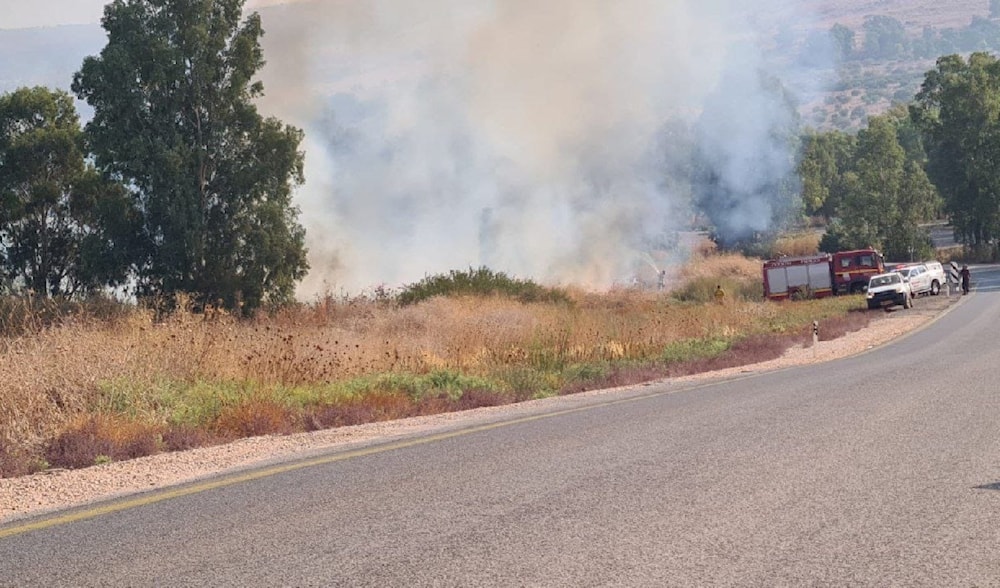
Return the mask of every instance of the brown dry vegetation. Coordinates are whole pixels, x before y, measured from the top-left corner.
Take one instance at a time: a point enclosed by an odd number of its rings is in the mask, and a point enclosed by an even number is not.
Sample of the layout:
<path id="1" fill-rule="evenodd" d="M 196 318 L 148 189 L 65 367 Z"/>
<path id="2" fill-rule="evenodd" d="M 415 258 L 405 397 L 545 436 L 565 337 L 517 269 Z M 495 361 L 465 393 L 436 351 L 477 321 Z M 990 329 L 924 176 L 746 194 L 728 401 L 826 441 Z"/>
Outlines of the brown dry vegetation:
<path id="1" fill-rule="evenodd" d="M 817 254 L 819 251 L 819 244 L 822 237 L 822 233 L 817 231 L 803 233 L 792 234 L 779 238 L 775 243 L 772 251 L 773 257 L 790 256 L 804 256 Z"/>
<path id="2" fill-rule="evenodd" d="M 817 12 L 823 20 L 823 25 L 830 26 L 839 23 L 859 30 L 866 16 L 873 14 L 890 16 L 897 19 L 913 32 L 919 32 L 926 26 L 933 26 L 938 28 L 967 26 L 973 16 L 986 17 L 989 13 L 989 6 L 987 0 L 950 0 L 946 2 L 935 0 L 808 0 L 805 4 Z"/>
<path id="3" fill-rule="evenodd" d="M 0 340 L 0 474 L 11 477 L 50 467 L 78 467 L 263 434 L 281 434 L 500 404 L 761 361 L 778 356 L 790 345 L 807 342 L 808 325 L 815 319 L 841 320 L 864 302 L 849 297 L 784 305 L 759 301 L 760 261 L 714 254 L 682 270 L 686 286 L 673 293 L 636 290 L 570 294 L 571 302 L 522 303 L 501 297 L 434 298 L 405 308 L 383 301 L 328 298 L 250 320 L 181 312 L 161 322 L 139 308 L 94 316 L 83 311 L 28 321 Z M 713 303 L 710 293 L 719 282 L 729 291 L 725 305 Z"/>

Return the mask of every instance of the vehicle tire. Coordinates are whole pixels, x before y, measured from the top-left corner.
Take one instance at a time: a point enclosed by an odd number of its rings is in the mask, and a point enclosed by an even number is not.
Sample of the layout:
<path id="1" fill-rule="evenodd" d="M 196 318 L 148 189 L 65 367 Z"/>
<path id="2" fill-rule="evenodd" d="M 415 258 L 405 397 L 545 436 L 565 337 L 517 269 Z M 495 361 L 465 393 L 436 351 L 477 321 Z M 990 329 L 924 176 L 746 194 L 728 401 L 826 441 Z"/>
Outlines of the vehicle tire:
<path id="1" fill-rule="evenodd" d="M 931 295 L 936 296 L 940 293 L 940 285 L 938 281 L 934 280 L 932 283 L 930 293 Z"/>

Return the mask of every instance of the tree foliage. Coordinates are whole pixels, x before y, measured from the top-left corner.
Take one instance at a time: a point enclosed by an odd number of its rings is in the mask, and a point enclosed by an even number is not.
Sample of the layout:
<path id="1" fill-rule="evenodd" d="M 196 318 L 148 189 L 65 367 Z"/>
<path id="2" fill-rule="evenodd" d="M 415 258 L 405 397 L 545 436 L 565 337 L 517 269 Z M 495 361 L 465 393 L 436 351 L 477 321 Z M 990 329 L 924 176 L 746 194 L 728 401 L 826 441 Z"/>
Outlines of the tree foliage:
<path id="1" fill-rule="evenodd" d="M 102 23 L 109 41 L 99 56 L 88 58 L 74 78 L 73 90 L 94 108 L 94 117 L 86 128 L 99 170 L 127 184 L 141 214 L 141 262 L 136 265 L 139 295 L 171 295 L 180 291 L 249 311 L 264 303 L 286 301 L 307 269 L 303 232 L 291 201 L 292 188 L 303 182 L 302 132 L 258 113 L 253 101 L 264 93 L 255 76 L 264 63 L 260 42 L 263 32 L 257 13 L 242 20 L 244 0 L 115 0 L 106 7 Z"/>
<path id="2" fill-rule="evenodd" d="M 939 29 L 932 26 L 924 26 L 919 36 L 908 35 L 903 24 L 896 19 L 885 16 L 869 16 L 863 26 L 863 42 L 860 50 L 854 50 L 855 34 L 853 30 L 841 24 L 834 25 L 831 31 L 842 60 L 859 59 L 880 60 L 927 59 L 957 52 L 969 52 L 991 50 L 1000 50 L 1000 23 L 992 17 L 973 16 L 969 24 L 963 27 L 948 27 Z"/>
<path id="3" fill-rule="evenodd" d="M 20 89 L 0 97 L 0 260 L 0 271 L 9 290 L 29 289 L 42 296 L 64 296 L 84 293 L 96 287 L 119 285 L 126 279 L 134 216 L 122 186 L 103 180 L 94 168 L 85 161 L 84 137 L 72 97 L 65 92 L 36 87 Z"/>
<path id="4" fill-rule="evenodd" d="M 850 168 L 856 145 L 855 136 L 837 131 L 823 133 L 813 132 L 806 135 L 803 140 L 803 151 L 798 168 L 802 181 L 802 197 L 805 214 L 809 216 L 821 216 L 828 220 L 835 216 L 846 192 L 845 173 Z"/>
<path id="5" fill-rule="evenodd" d="M 957 54 L 938 59 L 935 70 L 928 72 L 911 112 L 912 118 L 922 130 L 928 156 L 927 171 L 944 198 L 946 210 L 959 237 L 964 242 L 978 248 L 986 248 L 1000 237 L 1000 61 L 989 53 L 974 53 L 966 60 Z"/>
<path id="6" fill-rule="evenodd" d="M 902 109 L 896 109 L 884 115 L 872 118 L 867 128 L 860 131 L 853 142 L 838 133 L 829 133 L 825 139 L 815 139 L 811 142 L 819 147 L 834 145 L 841 149 L 837 167 L 801 166 L 805 186 L 823 185 L 840 190 L 834 210 L 836 216 L 820 244 L 821 250 L 830 251 L 875 246 L 891 259 L 903 260 L 924 258 L 932 254 L 928 235 L 919 225 L 935 217 L 939 208 L 937 192 L 923 169 L 923 157 L 919 141 L 914 139 L 912 125 Z M 824 160 L 810 155 L 803 161 Z"/>
<path id="7" fill-rule="evenodd" d="M 830 34 L 833 39 L 837 54 L 841 61 L 849 60 L 854 55 L 856 33 L 850 28 L 838 23 L 833 26 L 830 30 Z"/>
<path id="8" fill-rule="evenodd" d="M 904 25 L 897 19 L 883 15 L 871 15 L 866 17 L 863 26 L 864 35 L 863 50 L 865 57 L 876 59 L 895 59 L 905 56 L 909 50 L 909 42 Z"/>

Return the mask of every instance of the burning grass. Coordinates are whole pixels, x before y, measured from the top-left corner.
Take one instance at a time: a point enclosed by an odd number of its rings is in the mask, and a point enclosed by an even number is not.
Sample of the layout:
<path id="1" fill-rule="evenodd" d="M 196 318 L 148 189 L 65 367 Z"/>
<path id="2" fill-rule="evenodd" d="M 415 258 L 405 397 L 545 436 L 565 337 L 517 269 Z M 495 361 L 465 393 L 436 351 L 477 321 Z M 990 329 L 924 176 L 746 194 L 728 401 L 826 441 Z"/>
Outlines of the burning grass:
<path id="1" fill-rule="evenodd" d="M 181 312 L 161 321 L 141 309 L 98 313 L 75 312 L 64 320 L 46 319 L 45 325 L 23 321 L 0 341 L 0 476 L 24 475 L 48 467 L 79 467 L 264 434 L 282 434 L 508 403 L 605 386 L 619 385 L 770 359 L 804 339 L 812 320 L 823 320 L 827 337 L 864 302 L 852 297 L 779 304 L 759 300 L 759 262 L 732 256 L 713 256 L 684 271 L 689 284 L 674 294 L 622 289 L 602 294 L 567 292 L 564 299 L 527 302 L 506 296 L 433 296 L 412 305 L 398 305 L 387 299 L 324 299 L 251 320 Z M 697 283 L 724 284 L 731 293 L 721 306 L 699 293 Z"/>

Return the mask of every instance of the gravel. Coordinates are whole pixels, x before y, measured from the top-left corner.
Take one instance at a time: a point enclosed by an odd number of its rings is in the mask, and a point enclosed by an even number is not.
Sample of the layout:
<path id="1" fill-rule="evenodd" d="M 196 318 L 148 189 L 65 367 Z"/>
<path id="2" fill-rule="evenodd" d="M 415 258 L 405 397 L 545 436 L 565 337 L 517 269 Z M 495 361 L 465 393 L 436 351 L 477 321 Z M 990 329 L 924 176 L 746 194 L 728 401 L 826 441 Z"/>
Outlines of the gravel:
<path id="1" fill-rule="evenodd" d="M 238 471 L 308 453 L 391 439 L 460 424 L 470 424 L 494 416 L 499 412 L 514 414 L 531 410 L 539 403 L 559 403 L 561 398 L 551 398 L 515 405 L 483 408 L 464 412 L 421 417 L 285 436 L 254 437 L 225 445 L 150 456 L 125 462 L 110 463 L 79 470 L 56 470 L 18 478 L 0 479 L 0 524 L 35 515 L 112 498 L 193 481 L 217 474 Z M 678 382 L 693 381 L 780 369 L 804 364 L 827 361 L 863 352 L 924 326 L 960 299 L 942 296 L 918 299 L 915 309 L 879 313 L 866 328 L 831 341 L 822 341 L 814 346 L 792 348 L 779 358 L 767 362 L 674 379 Z M 614 395 L 624 389 L 612 389 L 584 393 L 588 395 Z"/>

